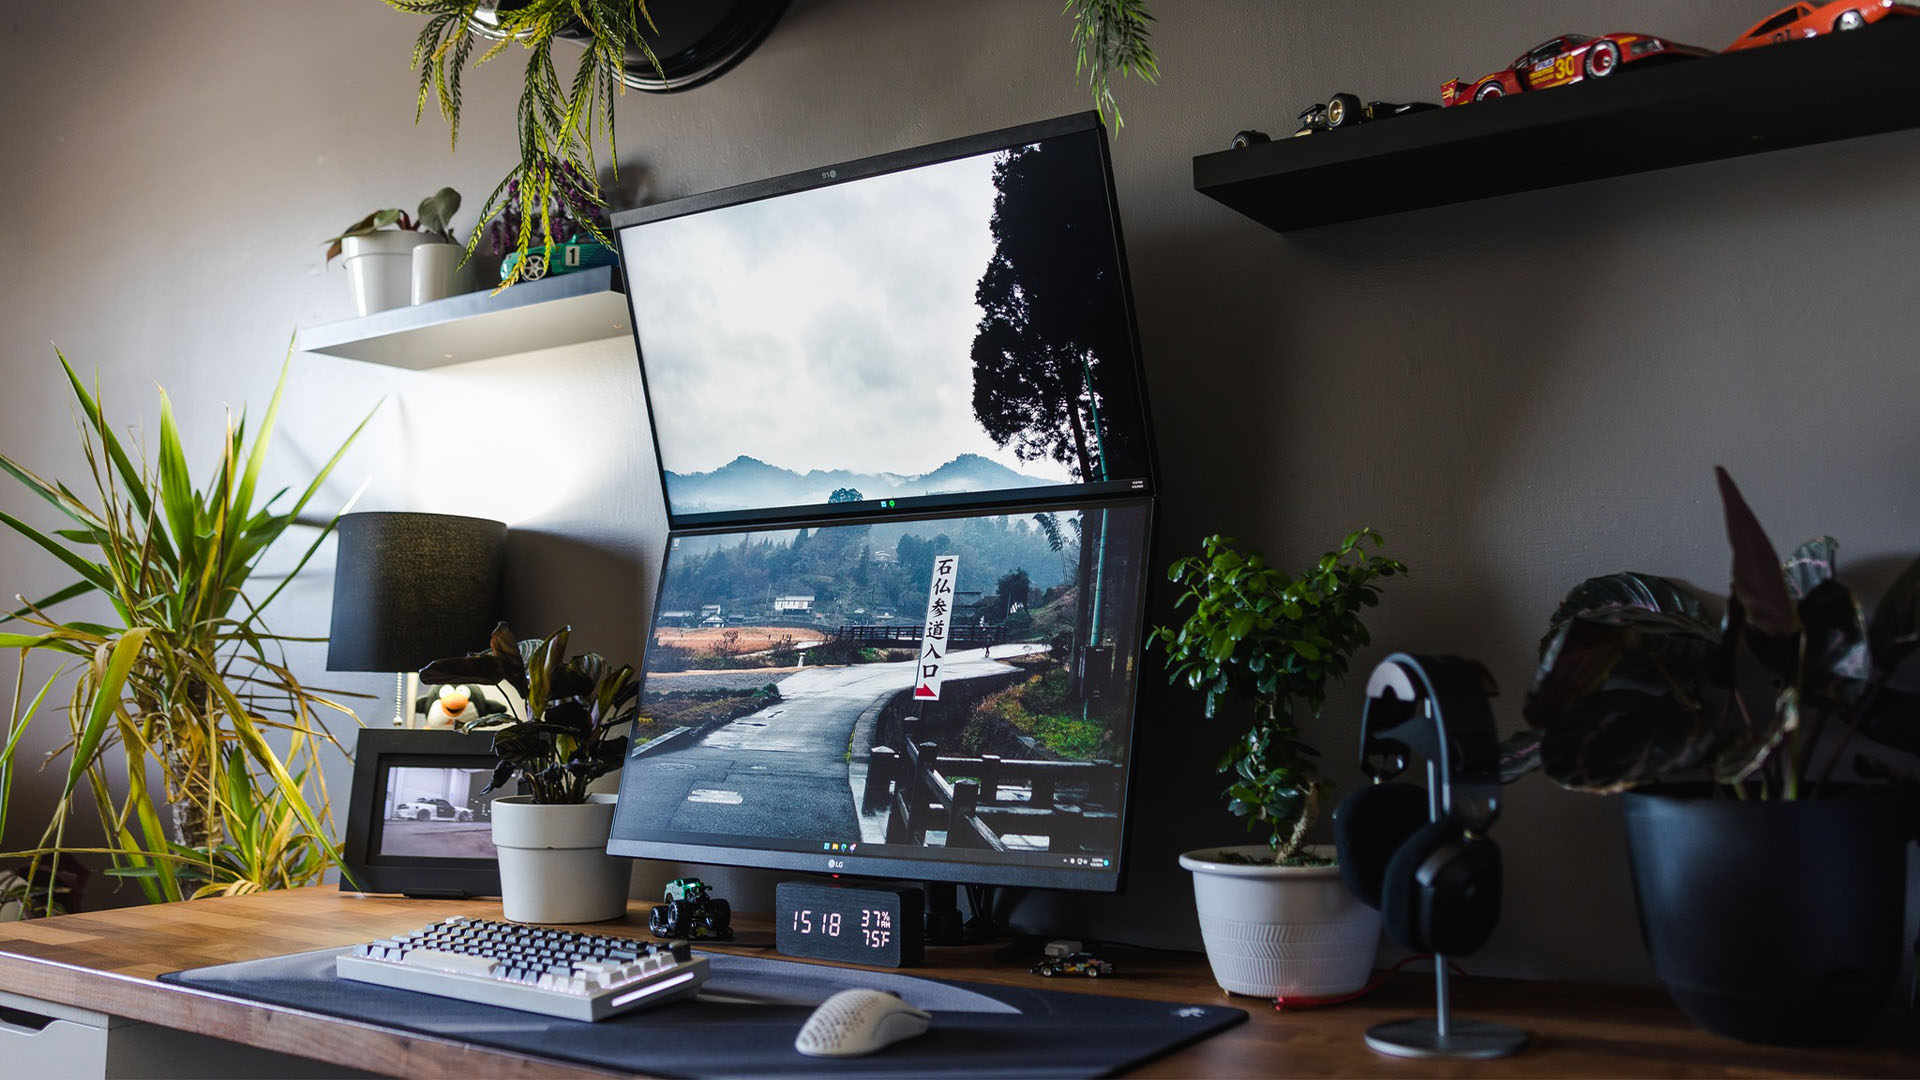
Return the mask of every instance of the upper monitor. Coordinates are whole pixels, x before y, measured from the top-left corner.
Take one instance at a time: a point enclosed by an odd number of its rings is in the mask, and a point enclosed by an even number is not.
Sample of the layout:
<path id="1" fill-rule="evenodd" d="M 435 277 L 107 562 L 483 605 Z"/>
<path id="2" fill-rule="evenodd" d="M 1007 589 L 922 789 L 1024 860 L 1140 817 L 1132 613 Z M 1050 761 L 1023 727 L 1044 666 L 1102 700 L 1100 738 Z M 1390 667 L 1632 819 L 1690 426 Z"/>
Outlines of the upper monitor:
<path id="1" fill-rule="evenodd" d="M 678 527 L 1152 492 L 1152 472 L 1131 308 L 1104 134 L 1090 113 L 768 180 L 622 213 L 615 217 L 670 519 Z"/>

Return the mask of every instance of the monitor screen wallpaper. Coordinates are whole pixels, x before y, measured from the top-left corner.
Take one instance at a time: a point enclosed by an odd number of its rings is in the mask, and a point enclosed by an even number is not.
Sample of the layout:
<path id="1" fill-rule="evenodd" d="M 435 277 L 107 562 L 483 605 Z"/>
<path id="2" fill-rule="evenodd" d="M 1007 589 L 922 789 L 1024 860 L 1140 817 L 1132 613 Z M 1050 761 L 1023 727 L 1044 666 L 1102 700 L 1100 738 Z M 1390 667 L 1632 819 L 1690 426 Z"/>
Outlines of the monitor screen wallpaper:
<path id="1" fill-rule="evenodd" d="M 641 711 L 614 827 L 615 840 L 697 844 L 816 857 L 758 864 L 823 866 L 822 853 L 850 866 L 899 857 L 977 865 L 989 881 L 992 866 L 1111 875 L 1121 846 L 1120 813 L 1130 746 L 1150 512 L 1147 499 L 888 521 L 732 530 L 674 537 L 665 563 L 645 664 Z"/>
<path id="2" fill-rule="evenodd" d="M 1086 129 L 958 158 L 659 217 L 618 229 L 669 512 L 678 525 L 767 517 L 768 510 L 859 511 L 958 505 L 1076 485 L 1094 494 L 1145 493 L 1150 471 L 1131 320 L 1100 134 Z"/>

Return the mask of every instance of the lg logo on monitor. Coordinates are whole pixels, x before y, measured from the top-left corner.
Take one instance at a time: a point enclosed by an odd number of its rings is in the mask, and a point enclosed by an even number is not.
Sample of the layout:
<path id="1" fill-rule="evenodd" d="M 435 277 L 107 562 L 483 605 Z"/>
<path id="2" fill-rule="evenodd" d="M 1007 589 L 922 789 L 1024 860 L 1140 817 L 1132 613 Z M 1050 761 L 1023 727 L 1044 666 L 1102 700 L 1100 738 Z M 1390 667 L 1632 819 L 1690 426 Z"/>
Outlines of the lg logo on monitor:
<path id="1" fill-rule="evenodd" d="M 845 860 L 831 858 L 827 860 L 827 867 L 832 870 L 844 869 L 846 865 Z"/>

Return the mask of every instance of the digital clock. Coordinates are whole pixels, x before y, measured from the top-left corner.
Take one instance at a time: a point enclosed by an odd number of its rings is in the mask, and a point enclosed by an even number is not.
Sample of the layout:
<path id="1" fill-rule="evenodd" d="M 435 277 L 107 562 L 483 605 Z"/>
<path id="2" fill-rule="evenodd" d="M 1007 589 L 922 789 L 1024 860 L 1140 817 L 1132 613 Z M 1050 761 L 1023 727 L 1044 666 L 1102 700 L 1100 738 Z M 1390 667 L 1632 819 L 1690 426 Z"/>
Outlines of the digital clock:
<path id="1" fill-rule="evenodd" d="M 777 951 L 787 955 L 895 967 L 919 965 L 923 959 L 924 903 L 920 889 L 909 887 L 870 887 L 831 885 L 796 881 L 777 884 L 775 922 Z"/>

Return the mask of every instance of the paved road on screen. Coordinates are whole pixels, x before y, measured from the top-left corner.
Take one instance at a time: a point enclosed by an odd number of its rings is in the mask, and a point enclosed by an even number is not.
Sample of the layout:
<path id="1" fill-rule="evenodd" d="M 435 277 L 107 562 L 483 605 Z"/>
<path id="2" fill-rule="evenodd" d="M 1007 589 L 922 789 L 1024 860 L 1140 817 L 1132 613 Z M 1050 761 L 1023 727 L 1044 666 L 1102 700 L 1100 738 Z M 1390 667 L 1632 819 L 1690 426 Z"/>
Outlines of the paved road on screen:
<path id="1" fill-rule="evenodd" d="M 651 753 L 627 764 L 627 770 L 639 770 L 641 783 L 626 782 L 623 800 L 637 796 L 642 804 L 640 820 L 668 829 L 697 833 L 858 841 L 861 834 L 848 778 L 848 751 L 854 725 L 862 711 L 913 685 L 914 662 L 806 669 L 779 681 L 782 702 L 736 720 L 686 748 Z M 950 655 L 946 683 L 1010 670 L 1009 665 L 985 658 L 981 649 Z M 1018 646 L 998 648 L 1004 657 Z"/>

